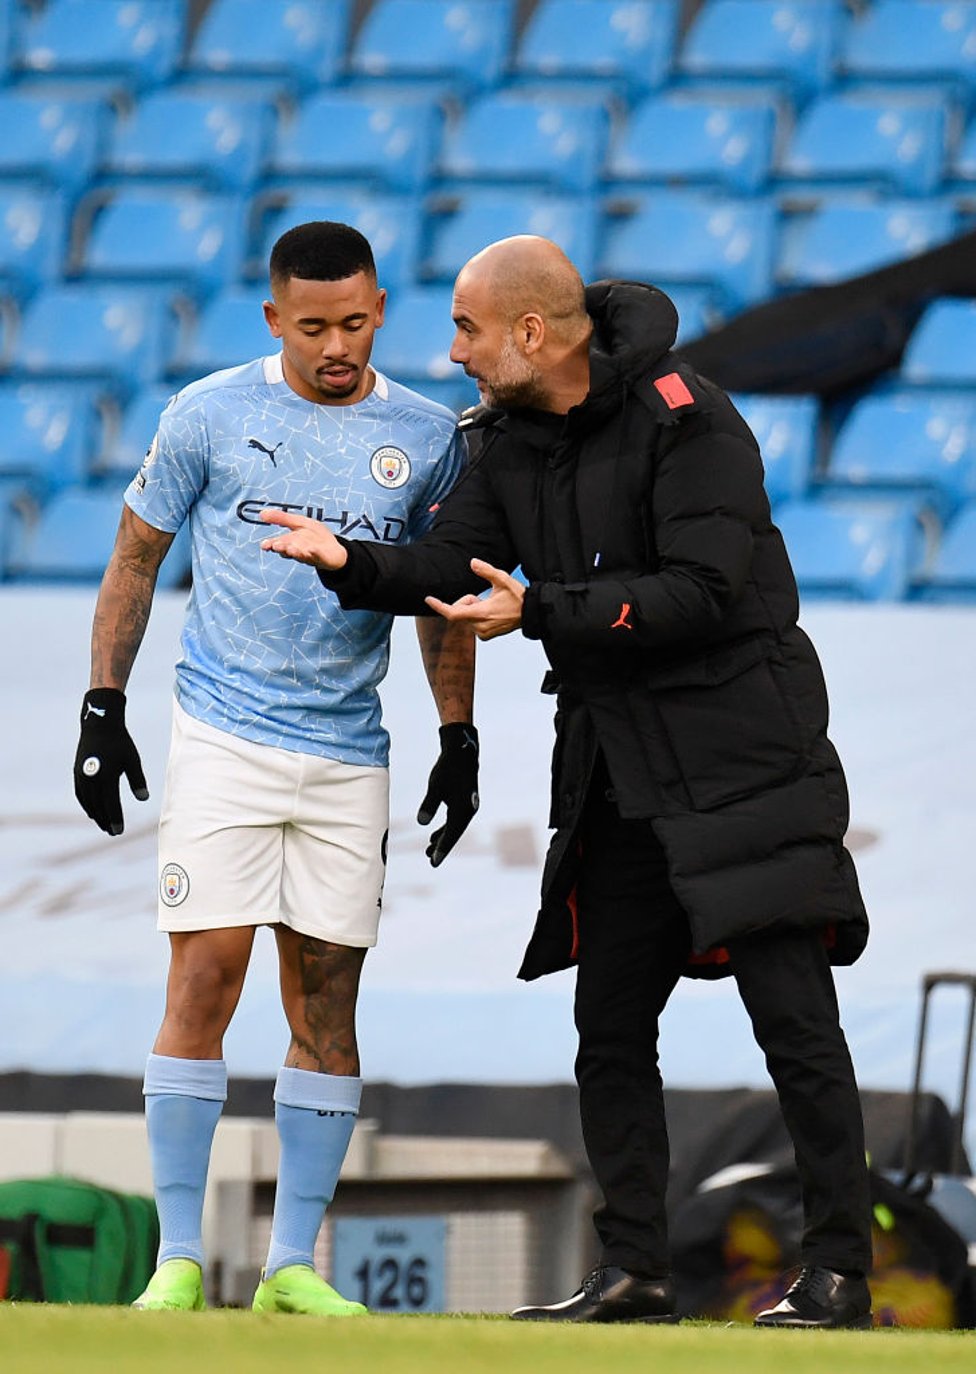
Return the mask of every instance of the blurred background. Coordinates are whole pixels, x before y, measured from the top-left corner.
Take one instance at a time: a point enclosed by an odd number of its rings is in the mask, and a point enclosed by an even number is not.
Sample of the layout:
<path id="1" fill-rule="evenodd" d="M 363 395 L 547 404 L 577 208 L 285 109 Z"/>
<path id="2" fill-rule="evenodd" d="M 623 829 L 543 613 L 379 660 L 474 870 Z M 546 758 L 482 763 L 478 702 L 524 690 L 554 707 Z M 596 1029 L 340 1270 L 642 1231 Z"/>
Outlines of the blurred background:
<path id="1" fill-rule="evenodd" d="M 866 956 L 837 980 L 860 1083 L 886 1104 L 874 1127 L 877 1153 L 894 1166 L 904 1150 L 921 977 L 933 968 L 976 970 L 970 847 L 976 828 L 976 125 L 976 2 L 964 0 L 0 0 L 0 707 L 6 720 L 0 826 L 0 1114 L 0 1177 L 34 1158 L 144 1183 L 117 1132 L 70 1154 L 63 1113 L 137 1112 L 139 1074 L 161 1013 L 166 946 L 154 929 L 154 838 L 189 552 L 184 535 L 174 543 L 128 696 L 153 797 L 128 805 L 125 837 L 108 841 L 76 809 L 69 782 L 95 593 L 114 538 L 122 491 L 141 461 L 167 397 L 194 377 L 274 351 L 261 315 L 270 245 L 285 228 L 311 218 L 345 219 L 370 237 L 390 302 L 373 354 L 378 368 L 460 411 L 477 393 L 449 359 L 451 282 L 464 260 L 496 237 L 530 231 L 559 241 L 589 281 L 610 275 L 654 282 L 675 299 L 685 356 L 729 389 L 762 443 L 769 493 L 799 579 L 803 620 L 824 658 L 837 742 L 853 793 L 851 837 L 875 932 Z M 572 1188 L 586 1186 L 572 1099 L 571 977 L 522 986 L 513 978 L 535 911 L 545 832 L 551 704 L 537 694 L 543 666 L 534 644 L 504 641 L 480 653 L 477 714 L 484 746 L 483 810 L 453 857 L 434 875 L 414 816 L 434 754 L 435 722 L 409 625 L 398 625 L 384 705 L 395 748 L 391 860 L 381 943 L 366 964 L 360 1025 L 369 1114 L 377 1130 L 409 1137 L 528 1137 L 559 1147 Z M 663 1022 L 662 1059 L 683 1160 L 701 1156 L 686 1188 L 732 1158 L 712 1141 L 709 1102 L 768 1105 L 765 1069 L 733 990 L 692 984 L 677 991 Z M 228 1041 L 232 1115 L 270 1116 L 270 1084 L 286 1041 L 269 942 L 261 946 Z M 502 1306 L 551 1281 L 533 1211 L 509 1196 L 497 1225 L 499 1265 L 519 1247 L 529 1279 L 441 1301 Z M 934 1000 L 925 1081 L 956 1110 L 967 1004 L 952 988 Z M 29 1147 L 1 1124 L 35 1113 L 49 1123 Z M 590 1241 L 567 1202 L 569 1270 Z M 749 1131 L 737 1159 L 773 1157 Z"/>

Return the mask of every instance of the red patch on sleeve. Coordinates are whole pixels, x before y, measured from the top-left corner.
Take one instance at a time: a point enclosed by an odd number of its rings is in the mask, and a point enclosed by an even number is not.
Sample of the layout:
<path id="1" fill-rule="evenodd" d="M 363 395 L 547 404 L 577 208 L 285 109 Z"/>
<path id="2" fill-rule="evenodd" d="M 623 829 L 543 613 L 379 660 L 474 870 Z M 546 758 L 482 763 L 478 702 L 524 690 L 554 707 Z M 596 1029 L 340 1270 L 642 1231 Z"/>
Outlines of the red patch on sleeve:
<path id="1" fill-rule="evenodd" d="M 670 409 L 675 409 L 688 405 L 694 404 L 694 397 L 678 373 L 674 372 L 654 380 L 654 385 Z"/>

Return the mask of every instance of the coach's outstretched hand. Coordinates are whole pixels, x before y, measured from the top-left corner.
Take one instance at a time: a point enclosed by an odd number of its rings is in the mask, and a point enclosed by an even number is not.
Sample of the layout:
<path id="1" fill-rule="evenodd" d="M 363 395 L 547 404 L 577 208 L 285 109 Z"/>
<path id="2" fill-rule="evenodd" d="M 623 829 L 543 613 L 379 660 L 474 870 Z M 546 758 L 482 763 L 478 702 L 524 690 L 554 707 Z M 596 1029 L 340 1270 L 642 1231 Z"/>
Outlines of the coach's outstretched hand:
<path id="1" fill-rule="evenodd" d="M 430 823 L 441 803 L 446 804 L 447 812 L 445 824 L 432 833 L 425 852 L 433 868 L 439 866 L 460 838 L 478 809 L 480 803 L 478 791 L 479 747 L 478 730 L 470 723 L 453 723 L 440 726 L 441 752 L 430 774 L 427 792 L 418 811 L 417 820 L 422 826 Z"/>
<path id="2" fill-rule="evenodd" d="M 282 526 L 283 532 L 260 541 L 262 550 L 278 553 L 282 557 L 305 563 L 324 570 L 336 571 L 345 565 L 349 555 L 326 524 L 309 517 L 269 507 L 261 511 L 260 518 L 264 523 Z"/>
<path id="3" fill-rule="evenodd" d="M 81 733 L 74 765 L 75 795 L 83 810 L 106 834 L 117 835 L 123 833 L 124 824 L 120 793 L 120 777 L 124 773 L 134 796 L 139 800 L 146 800 L 149 794 L 138 751 L 125 726 L 125 694 L 114 688 L 97 688 L 86 692 L 81 709 Z"/>

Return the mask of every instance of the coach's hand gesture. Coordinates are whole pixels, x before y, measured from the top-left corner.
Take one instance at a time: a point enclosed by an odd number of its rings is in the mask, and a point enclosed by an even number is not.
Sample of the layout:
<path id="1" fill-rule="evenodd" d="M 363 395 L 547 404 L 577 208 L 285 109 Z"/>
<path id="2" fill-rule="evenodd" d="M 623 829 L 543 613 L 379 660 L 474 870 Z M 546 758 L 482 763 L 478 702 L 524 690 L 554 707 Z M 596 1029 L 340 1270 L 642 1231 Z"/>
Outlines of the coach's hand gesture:
<path id="1" fill-rule="evenodd" d="M 491 584 L 492 591 L 486 598 L 468 594 L 451 605 L 431 596 L 425 598 L 427 604 L 439 614 L 452 623 L 466 624 L 480 640 L 486 640 L 513 632 L 520 627 L 525 589 L 524 585 L 509 574 L 479 559 L 472 559 L 470 565 L 473 571 Z"/>
<path id="2" fill-rule="evenodd" d="M 261 518 L 265 523 L 283 526 L 287 532 L 262 540 L 260 548 L 318 568 L 334 571 L 343 567 L 347 560 L 347 552 L 325 524 L 305 516 L 272 508 L 266 508 L 261 513 Z"/>

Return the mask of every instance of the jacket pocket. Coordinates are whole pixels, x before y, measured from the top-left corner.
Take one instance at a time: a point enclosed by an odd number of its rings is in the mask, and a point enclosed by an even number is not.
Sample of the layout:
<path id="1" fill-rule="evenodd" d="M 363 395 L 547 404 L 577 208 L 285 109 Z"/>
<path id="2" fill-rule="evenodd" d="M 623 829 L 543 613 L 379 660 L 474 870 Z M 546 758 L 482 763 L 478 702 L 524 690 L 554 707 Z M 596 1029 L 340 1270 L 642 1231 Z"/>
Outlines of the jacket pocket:
<path id="1" fill-rule="evenodd" d="M 760 642 L 753 641 L 698 661 L 680 684 L 653 687 L 651 695 L 694 810 L 707 811 L 778 786 L 801 773 L 806 768 L 807 752 L 795 712 L 780 688 Z"/>

